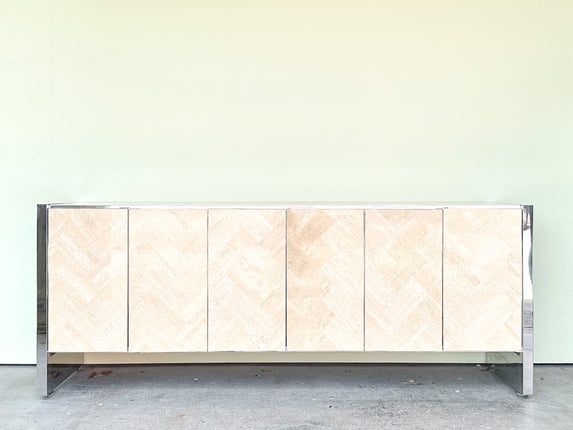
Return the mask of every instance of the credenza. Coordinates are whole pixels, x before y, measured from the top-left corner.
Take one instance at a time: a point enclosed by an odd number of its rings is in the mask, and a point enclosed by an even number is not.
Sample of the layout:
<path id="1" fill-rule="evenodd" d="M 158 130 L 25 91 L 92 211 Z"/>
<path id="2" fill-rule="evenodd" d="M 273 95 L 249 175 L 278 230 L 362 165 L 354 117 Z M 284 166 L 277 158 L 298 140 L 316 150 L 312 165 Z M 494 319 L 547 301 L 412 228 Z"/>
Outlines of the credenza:
<path id="1" fill-rule="evenodd" d="M 38 346 L 38 393 L 47 397 L 79 366 L 57 362 L 56 355 L 64 353 L 109 352 L 281 352 L 388 351 L 486 352 L 487 362 L 524 397 L 533 393 L 532 205 L 457 204 L 39 204 L 37 208 Z"/>

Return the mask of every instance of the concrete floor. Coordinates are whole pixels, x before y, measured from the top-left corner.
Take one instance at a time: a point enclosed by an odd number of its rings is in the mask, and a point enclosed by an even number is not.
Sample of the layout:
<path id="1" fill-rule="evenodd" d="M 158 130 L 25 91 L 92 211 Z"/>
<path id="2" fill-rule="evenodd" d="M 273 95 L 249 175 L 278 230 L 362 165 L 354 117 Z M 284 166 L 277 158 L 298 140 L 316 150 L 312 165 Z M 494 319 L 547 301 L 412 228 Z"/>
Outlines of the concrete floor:
<path id="1" fill-rule="evenodd" d="M 190 365 L 104 366 L 84 367 L 70 378 L 51 398 L 44 400 L 36 395 L 35 366 L 0 366 L 0 428 L 5 429 L 101 429 L 106 428 L 173 429 L 385 429 L 389 428 L 428 429 L 573 429 L 573 365 L 544 365 L 535 367 L 535 395 L 529 398 L 521 398 L 490 371 L 471 365 L 250 365 Z"/>

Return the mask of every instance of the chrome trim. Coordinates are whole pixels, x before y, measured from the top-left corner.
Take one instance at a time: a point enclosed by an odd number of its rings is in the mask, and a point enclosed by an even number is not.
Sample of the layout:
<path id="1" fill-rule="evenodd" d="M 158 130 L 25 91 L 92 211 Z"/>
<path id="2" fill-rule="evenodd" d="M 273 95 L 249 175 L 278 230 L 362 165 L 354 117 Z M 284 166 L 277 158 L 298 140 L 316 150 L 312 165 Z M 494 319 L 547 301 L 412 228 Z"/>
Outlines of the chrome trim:
<path id="1" fill-rule="evenodd" d="M 38 203 L 37 208 L 37 380 L 38 394 L 44 396 L 48 396 L 48 391 L 47 350 L 47 205 Z"/>
<path id="2" fill-rule="evenodd" d="M 127 242 L 126 246 L 127 258 L 126 294 L 127 298 L 127 318 L 126 341 L 126 348 L 128 353 L 130 350 L 130 271 L 131 273 L 130 266 L 130 210 L 128 207 L 126 211 L 127 223 Z"/>
<path id="3" fill-rule="evenodd" d="M 523 331 L 522 330 L 523 354 L 523 388 L 522 395 L 527 396 L 533 394 L 533 378 L 534 356 L 534 320 L 533 297 L 533 205 L 527 205 L 523 207 L 523 227 L 522 236 L 523 240 L 522 244 L 523 294 L 522 323 Z"/>
<path id="4" fill-rule="evenodd" d="M 37 367 L 37 388 L 38 394 L 44 397 L 48 397 L 52 395 L 55 390 L 79 368 L 79 365 L 69 364 L 54 364 L 50 363 L 49 357 L 55 355 L 48 352 L 48 276 L 47 270 L 48 244 L 48 211 L 49 205 L 45 204 L 38 204 L 37 207 Z"/>
<path id="5" fill-rule="evenodd" d="M 522 396 L 529 396 L 533 394 L 533 370 L 534 366 L 533 355 L 533 325 L 534 321 L 533 314 L 533 205 L 523 205 L 522 210 L 522 352 L 499 352 L 486 354 L 487 362 L 492 364 L 492 367 L 498 376 L 510 385 Z"/>
<path id="6" fill-rule="evenodd" d="M 284 265 L 284 284 L 285 288 L 284 301 L 285 310 L 284 329 L 284 342 L 285 340 L 284 352 L 288 352 L 288 210 L 285 209 L 284 212 L 285 227 L 284 234 L 284 244 L 285 248 Z"/>
<path id="7" fill-rule="evenodd" d="M 85 208 L 96 209 L 147 209 L 151 208 L 158 209 L 267 209 L 376 209 L 431 209 L 464 208 L 469 207 L 477 209 L 483 208 L 512 209 L 520 209 L 522 205 L 506 204 L 471 203 L 401 203 L 390 202 L 386 203 L 361 203 L 357 202 L 353 203 L 311 202 L 291 202 L 249 203 L 245 202 L 229 203 L 208 202 L 192 204 L 188 203 L 95 203 L 54 203 L 49 206 L 53 208 L 64 209 L 68 208 L 73 209 L 81 209 Z"/>
<path id="8" fill-rule="evenodd" d="M 363 313 L 362 317 L 363 329 L 363 345 L 362 350 L 366 352 L 366 233 L 367 211 L 363 209 L 363 215 L 362 219 L 363 223 L 363 233 L 362 237 L 363 241 L 363 247 L 362 251 L 363 265 L 362 269 L 363 273 L 363 291 L 362 293 L 363 305 L 362 309 Z"/>
<path id="9" fill-rule="evenodd" d="M 206 347 L 205 351 L 209 352 L 209 307 L 209 260 L 210 262 L 209 253 L 210 249 L 209 248 L 209 227 L 210 211 L 206 210 L 206 245 L 206 274 L 205 272 L 206 278 Z"/>
<path id="10" fill-rule="evenodd" d="M 445 257 L 444 250 L 445 241 L 444 243 L 445 218 L 445 213 L 444 209 L 441 209 L 441 350 L 444 351 L 444 340 L 445 336 L 444 329 L 444 255 Z"/>

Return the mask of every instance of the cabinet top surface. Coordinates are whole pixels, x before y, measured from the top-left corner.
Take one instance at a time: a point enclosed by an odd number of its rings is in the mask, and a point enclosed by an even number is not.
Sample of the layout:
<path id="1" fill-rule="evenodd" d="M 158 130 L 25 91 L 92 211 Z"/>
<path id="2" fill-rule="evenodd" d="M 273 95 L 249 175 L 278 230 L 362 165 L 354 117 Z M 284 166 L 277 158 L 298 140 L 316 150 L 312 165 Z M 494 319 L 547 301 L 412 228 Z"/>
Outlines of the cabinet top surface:
<path id="1" fill-rule="evenodd" d="M 527 205 L 486 202 L 270 202 L 266 203 L 258 202 L 175 202 L 68 202 L 64 203 L 50 203 L 45 205 L 49 208 L 98 208 L 121 209 L 181 209 L 185 208 L 200 209 L 428 209 L 461 208 L 469 207 L 477 208 L 518 209 Z"/>

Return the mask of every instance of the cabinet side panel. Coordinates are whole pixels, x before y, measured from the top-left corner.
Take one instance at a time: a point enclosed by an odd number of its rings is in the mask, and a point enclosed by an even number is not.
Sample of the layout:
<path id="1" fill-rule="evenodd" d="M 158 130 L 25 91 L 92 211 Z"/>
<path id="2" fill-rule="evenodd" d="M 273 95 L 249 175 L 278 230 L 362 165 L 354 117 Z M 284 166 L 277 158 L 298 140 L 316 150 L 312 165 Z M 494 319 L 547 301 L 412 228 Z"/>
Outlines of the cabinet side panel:
<path id="1" fill-rule="evenodd" d="M 285 351 L 285 210 L 252 210 L 209 210 L 209 351 Z"/>
<path id="2" fill-rule="evenodd" d="M 365 306 L 365 350 L 370 351 L 438 351 L 442 349 L 442 210 L 366 210 L 365 215 L 365 255 L 366 259 Z"/>
<path id="3" fill-rule="evenodd" d="M 129 217 L 130 244 L 129 291 L 129 351 L 134 352 L 161 352 L 206 351 L 207 347 L 207 211 L 191 209 L 138 209 L 130 210 Z"/>
<path id="4" fill-rule="evenodd" d="M 521 209 L 498 209 L 464 208 L 464 209 L 444 209 L 444 350 L 449 351 L 521 351 L 522 260 L 521 223 Z"/>
<path id="5" fill-rule="evenodd" d="M 116 352 L 127 351 L 127 209 L 49 209 L 48 282 L 48 347 L 50 352 Z"/>
<path id="6" fill-rule="evenodd" d="M 292 351 L 361 351 L 364 346 L 364 230 L 362 210 L 310 209 L 287 210 L 287 350 Z"/>

